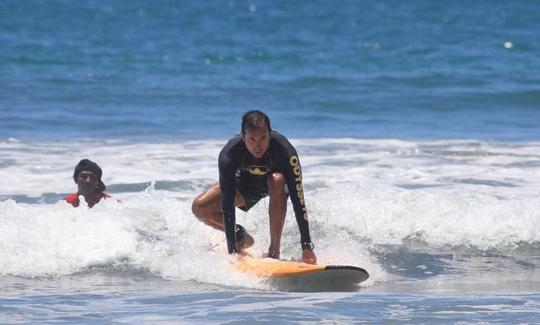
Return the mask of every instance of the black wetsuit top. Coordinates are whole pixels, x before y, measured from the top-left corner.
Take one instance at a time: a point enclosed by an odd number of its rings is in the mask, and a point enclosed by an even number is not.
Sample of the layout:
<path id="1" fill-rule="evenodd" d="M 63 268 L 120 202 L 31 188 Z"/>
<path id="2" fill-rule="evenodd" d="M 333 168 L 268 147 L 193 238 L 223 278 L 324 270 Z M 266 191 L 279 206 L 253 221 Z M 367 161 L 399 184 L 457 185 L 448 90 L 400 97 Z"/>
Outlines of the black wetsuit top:
<path id="1" fill-rule="evenodd" d="M 295 149 L 285 137 L 272 130 L 269 146 L 263 157 L 257 159 L 249 153 L 240 134 L 231 139 L 221 151 L 219 155 L 219 178 L 222 195 L 222 207 L 225 231 L 229 254 L 237 251 L 236 243 L 235 194 L 244 175 L 248 174 L 256 181 L 257 177 L 263 177 L 265 182 L 267 177 L 274 172 L 281 172 L 285 177 L 301 236 L 301 244 L 311 243 L 307 213 L 304 200 L 301 166 Z"/>

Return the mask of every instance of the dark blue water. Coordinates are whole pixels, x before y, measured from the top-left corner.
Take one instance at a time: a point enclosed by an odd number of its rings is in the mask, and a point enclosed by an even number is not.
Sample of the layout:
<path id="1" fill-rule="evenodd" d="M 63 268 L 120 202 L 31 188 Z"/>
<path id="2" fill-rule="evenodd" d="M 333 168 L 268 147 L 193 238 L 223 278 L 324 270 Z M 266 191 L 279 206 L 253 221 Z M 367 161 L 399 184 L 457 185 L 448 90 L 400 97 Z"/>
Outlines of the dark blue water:
<path id="1" fill-rule="evenodd" d="M 429 1 L 272 1 L 254 0 L 192 1 L 4 0 L 0 2 L 0 216 L 3 243 L 0 257 L 0 323 L 54 322 L 135 324 L 276 322 L 283 323 L 372 323 L 387 322 L 424 323 L 533 323 L 539 318 L 538 235 L 538 146 L 527 142 L 540 140 L 540 0 Z M 207 249 L 212 243 L 191 216 L 191 202 L 203 186 L 215 181 L 216 145 L 239 131 L 241 113 L 256 107 L 269 112 L 273 127 L 292 138 L 314 138 L 300 145 L 302 157 L 306 157 L 306 192 L 314 217 L 312 227 L 321 260 L 354 250 L 354 263 L 370 269 L 371 281 L 354 293 L 289 293 L 250 285 L 247 279 L 228 278 L 220 269 L 222 255 Z M 68 209 L 57 201 L 72 188 L 72 167 L 83 156 L 102 163 L 113 196 L 122 202 L 87 210 Z M 408 141 L 321 140 L 327 138 L 396 138 Z M 489 242 L 506 242 L 509 248 L 489 251 Z M 160 236 L 138 238 L 139 231 Z M 187 144 L 184 140 L 218 138 Z M 142 192 L 156 181 L 155 191 Z M 490 143 L 468 139 L 510 141 Z M 460 138 L 466 141 L 428 141 Z"/>
<path id="2" fill-rule="evenodd" d="M 257 106 L 270 113 L 274 127 L 292 137 L 331 137 L 464 138 L 517 141 L 540 140 L 540 106 L 540 3 L 531 1 L 454 1 L 450 2 L 412 1 L 365 2 L 357 1 L 316 1 L 304 2 L 282 1 L 4 1 L 0 4 L 0 139 L 12 137 L 26 139 L 105 138 L 115 137 L 139 140 L 156 139 L 227 137 L 237 131 L 241 113 Z"/>

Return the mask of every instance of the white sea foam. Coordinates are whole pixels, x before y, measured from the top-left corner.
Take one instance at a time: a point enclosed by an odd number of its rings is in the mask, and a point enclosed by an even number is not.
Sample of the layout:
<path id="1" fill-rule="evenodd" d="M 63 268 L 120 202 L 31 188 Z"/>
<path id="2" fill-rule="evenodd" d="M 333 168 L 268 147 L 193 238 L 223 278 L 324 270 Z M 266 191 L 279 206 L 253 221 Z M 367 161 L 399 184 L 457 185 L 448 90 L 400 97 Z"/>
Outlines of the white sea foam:
<path id="1" fill-rule="evenodd" d="M 0 203 L 0 275 L 40 276 L 69 274 L 105 265 L 126 265 L 168 278 L 232 286 L 245 286 L 263 288 L 264 284 L 232 271 L 228 258 L 223 234 L 198 222 L 191 213 L 191 202 L 198 193 L 217 179 L 217 156 L 224 140 L 169 143 L 83 142 L 79 143 L 30 143 L 15 141 L 0 143 L 0 196 L 4 198 Z M 306 201 L 310 215 L 311 232 L 320 262 L 330 264 L 354 264 L 368 269 L 373 276 L 367 284 L 386 280 L 387 275 L 371 253 L 376 245 L 399 245 L 408 240 L 418 240 L 433 248 L 466 246 L 478 249 L 508 249 L 519 245 L 540 243 L 540 203 L 538 199 L 540 180 L 540 143 L 488 143 L 473 141 L 433 141 L 417 142 L 393 140 L 333 139 L 294 140 L 303 165 Z M 38 197 L 52 193 L 66 193 L 76 190 L 71 176 L 74 165 L 82 158 L 89 158 L 99 163 L 104 171 L 104 182 L 112 188 L 120 188 L 112 194 L 115 199 L 102 202 L 91 209 L 83 208 L 75 209 L 63 202 L 48 204 L 25 203 L 24 197 Z M 248 213 L 238 212 L 238 221 L 258 239 L 252 251 L 260 255 L 268 245 L 267 199 Z M 298 231 L 290 203 L 282 244 L 282 257 L 290 259 L 300 256 Z M 157 181 L 177 182 L 186 185 L 160 189 L 150 186 L 146 190 L 124 191 L 119 186 Z"/>

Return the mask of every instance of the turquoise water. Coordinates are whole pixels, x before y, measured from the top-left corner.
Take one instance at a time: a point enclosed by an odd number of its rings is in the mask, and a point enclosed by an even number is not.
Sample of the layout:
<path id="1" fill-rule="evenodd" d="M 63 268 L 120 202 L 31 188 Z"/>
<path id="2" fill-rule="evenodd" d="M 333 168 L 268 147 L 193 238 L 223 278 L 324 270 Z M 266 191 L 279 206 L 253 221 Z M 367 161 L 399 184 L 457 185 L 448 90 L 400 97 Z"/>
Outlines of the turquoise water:
<path id="1" fill-rule="evenodd" d="M 539 317 L 540 268 L 540 128 L 540 1 L 388 1 L 384 2 L 340 1 L 0 1 L 0 180 L 0 323 L 131 323 L 143 324 L 276 322 L 281 323 L 535 323 Z M 279 291 L 265 282 L 234 273 L 227 258 L 223 235 L 195 221 L 190 208 L 193 198 L 217 179 L 216 155 L 227 139 L 239 131 L 241 114 L 255 106 L 269 113 L 273 127 L 292 139 L 302 159 L 307 207 L 318 259 L 324 263 L 357 265 L 368 270 L 372 276 L 354 292 L 306 293 Z M 89 209 L 74 209 L 58 200 L 76 189 L 71 176 L 74 165 L 86 156 L 102 165 L 109 193 L 116 199 Z M 268 241 L 266 200 L 249 213 L 238 215 L 242 223 L 257 240 L 252 253 L 264 252 Z M 283 236 L 282 257 L 298 258 L 297 228 L 289 212 Z"/>

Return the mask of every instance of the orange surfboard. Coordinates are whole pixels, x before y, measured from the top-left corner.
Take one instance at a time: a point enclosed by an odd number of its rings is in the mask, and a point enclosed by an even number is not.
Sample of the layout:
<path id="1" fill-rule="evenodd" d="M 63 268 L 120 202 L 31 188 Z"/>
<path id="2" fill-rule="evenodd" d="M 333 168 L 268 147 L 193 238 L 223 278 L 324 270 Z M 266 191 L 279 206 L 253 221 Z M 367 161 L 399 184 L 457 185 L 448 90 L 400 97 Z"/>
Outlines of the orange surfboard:
<path id="1" fill-rule="evenodd" d="M 266 280 L 273 286 L 279 289 L 289 291 L 350 291 L 358 289 L 358 284 L 368 279 L 369 275 L 367 271 L 358 267 L 346 265 L 329 265 L 319 264 L 315 265 L 292 261 L 285 261 L 268 258 L 258 258 L 242 257 L 237 260 L 234 265 L 237 270 Z"/>

